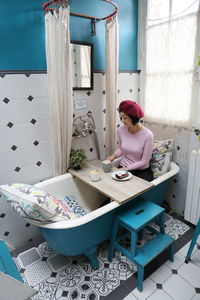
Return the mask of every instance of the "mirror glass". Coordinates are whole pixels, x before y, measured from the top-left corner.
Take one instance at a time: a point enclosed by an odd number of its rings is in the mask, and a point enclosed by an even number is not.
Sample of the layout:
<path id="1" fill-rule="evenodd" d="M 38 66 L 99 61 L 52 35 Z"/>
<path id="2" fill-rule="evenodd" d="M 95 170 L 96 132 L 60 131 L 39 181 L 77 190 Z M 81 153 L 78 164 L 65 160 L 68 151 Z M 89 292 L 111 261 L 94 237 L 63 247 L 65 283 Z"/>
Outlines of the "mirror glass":
<path id="1" fill-rule="evenodd" d="M 92 70 L 93 52 L 93 44 L 91 43 L 79 42 L 75 41 L 71 41 L 72 61 L 73 86 L 74 91 L 75 90 L 92 90 L 93 88 L 93 74 Z"/>

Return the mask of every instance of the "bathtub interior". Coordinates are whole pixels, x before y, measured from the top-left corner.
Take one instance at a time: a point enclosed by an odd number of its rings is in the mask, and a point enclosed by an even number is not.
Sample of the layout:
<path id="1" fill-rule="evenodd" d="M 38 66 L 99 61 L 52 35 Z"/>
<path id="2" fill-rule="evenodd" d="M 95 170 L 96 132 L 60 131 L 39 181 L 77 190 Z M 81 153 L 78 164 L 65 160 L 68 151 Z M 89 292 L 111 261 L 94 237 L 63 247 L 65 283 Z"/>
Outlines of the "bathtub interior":
<path id="1" fill-rule="evenodd" d="M 44 190 L 53 196 L 58 199 L 63 199 L 68 195 L 73 195 L 79 204 L 84 208 L 87 213 L 89 213 L 97 209 L 103 205 L 106 201 L 107 197 L 96 190 L 77 179 L 72 177 L 73 176 L 68 173 L 67 174 L 61 175 L 44 181 L 37 184 L 35 185 L 38 187 Z"/>
<path id="2" fill-rule="evenodd" d="M 106 196 L 99 192 L 95 189 L 75 178 L 71 174 L 67 173 L 66 174 L 55 177 L 44 181 L 37 184 L 36 185 L 58 199 L 64 199 L 65 196 L 72 194 L 80 205 L 84 208 L 87 213 L 86 215 L 74 220 L 70 220 L 70 222 L 62 221 L 44 225 L 41 227 L 50 228 L 58 228 L 62 229 L 70 227 L 79 226 L 95 219 L 110 211 L 114 210 L 121 205 L 114 201 L 110 201 Z M 169 172 L 152 181 L 154 187 L 140 196 L 161 206 L 165 199 L 170 178 L 179 172 L 179 168 L 176 164 L 172 162 L 170 166 Z M 137 198 L 133 199 L 137 201 Z M 126 202 L 130 202 L 132 199 Z M 125 202 L 123 206 L 127 204 Z"/>

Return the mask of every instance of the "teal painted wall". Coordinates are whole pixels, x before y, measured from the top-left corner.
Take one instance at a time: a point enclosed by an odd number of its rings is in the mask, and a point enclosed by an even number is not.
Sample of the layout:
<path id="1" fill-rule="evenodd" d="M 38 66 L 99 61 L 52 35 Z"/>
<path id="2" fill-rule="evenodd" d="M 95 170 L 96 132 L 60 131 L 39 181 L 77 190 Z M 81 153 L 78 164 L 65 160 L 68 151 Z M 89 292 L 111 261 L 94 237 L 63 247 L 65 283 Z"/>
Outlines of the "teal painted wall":
<path id="1" fill-rule="evenodd" d="M 1 42 L 0 53 L 0 70 L 46 70 L 45 47 L 44 22 L 44 16 L 42 6 L 43 0 L 16 0 L 12 1 L 4 0 L 0 0 L 0 38 Z M 118 17 L 119 23 L 119 39 L 120 43 L 119 60 L 119 66 L 120 70 L 137 70 L 137 12 L 138 8 L 137 4 L 137 0 L 115 0 L 114 2 L 118 5 L 119 9 Z M 94 70 L 105 70 L 105 21 L 99 21 L 96 25 L 96 36 L 91 35 L 91 20 L 71 16 L 70 21 L 70 31 L 72 40 L 90 42 L 94 43 Z M 98 17 L 105 17 L 113 11 L 113 6 L 99 0 L 70 0 L 70 7 L 72 12 L 80 13 Z"/>

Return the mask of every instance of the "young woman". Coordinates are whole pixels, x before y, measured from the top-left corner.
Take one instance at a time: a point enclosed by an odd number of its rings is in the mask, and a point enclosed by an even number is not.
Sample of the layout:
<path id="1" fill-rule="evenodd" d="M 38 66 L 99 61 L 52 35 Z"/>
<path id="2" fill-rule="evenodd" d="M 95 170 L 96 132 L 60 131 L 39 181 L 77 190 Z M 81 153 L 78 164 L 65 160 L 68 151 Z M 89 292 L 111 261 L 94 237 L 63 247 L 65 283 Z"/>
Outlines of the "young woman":
<path id="1" fill-rule="evenodd" d="M 123 170 L 127 170 L 134 175 L 144 179 L 148 181 L 152 181 L 153 177 L 151 169 L 149 165 L 150 160 L 152 155 L 153 147 L 153 139 L 154 141 L 153 133 L 148 129 L 140 124 L 139 121 L 144 115 L 143 111 L 137 103 L 129 100 L 126 100 L 121 102 L 118 109 L 123 126 L 122 126 L 117 129 L 118 143 L 118 149 L 110 156 L 107 159 L 111 161 L 121 156 L 122 157 L 119 168 Z"/>

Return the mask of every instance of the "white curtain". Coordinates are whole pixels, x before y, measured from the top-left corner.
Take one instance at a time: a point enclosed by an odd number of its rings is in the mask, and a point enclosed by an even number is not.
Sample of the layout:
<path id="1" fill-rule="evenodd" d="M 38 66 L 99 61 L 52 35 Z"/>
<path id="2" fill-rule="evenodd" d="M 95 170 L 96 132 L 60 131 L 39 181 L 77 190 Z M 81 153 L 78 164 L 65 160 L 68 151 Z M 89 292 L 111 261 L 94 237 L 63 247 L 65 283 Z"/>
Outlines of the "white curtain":
<path id="1" fill-rule="evenodd" d="M 70 42 L 69 23 L 69 8 L 59 8 L 59 11 L 50 12 L 46 13 L 45 18 L 46 44 L 47 71 L 48 79 L 49 96 L 51 109 L 53 142 L 55 166 L 55 175 L 59 175 L 65 173 L 68 167 L 72 138 L 73 107 L 72 92 L 72 83 L 71 60 Z"/>
<path id="2" fill-rule="evenodd" d="M 116 112 L 117 108 L 118 84 L 118 66 L 119 46 L 119 42 L 118 21 L 117 16 L 114 17 L 106 21 L 106 155 L 108 156 L 113 153 L 116 147 Z"/>
<path id="3" fill-rule="evenodd" d="M 194 67 L 196 52 L 197 18 L 198 3 L 192 6 L 193 0 L 182 1 L 172 0 L 167 1 L 153 0 L 148 0 L 148 6 L 146 24 L 146 42 L 144 48 L 145 50 L 144 63 L 142 71 L 143 75 L 143 81 L 145 92 L 143 96 L 144 102 L 142 105 L 145 111 L 145 120 L 153 122 L 170 124 L 182 126 L 191 126 L 194 117 L 196 104 L 195 95 L 195 86 Z"/>

